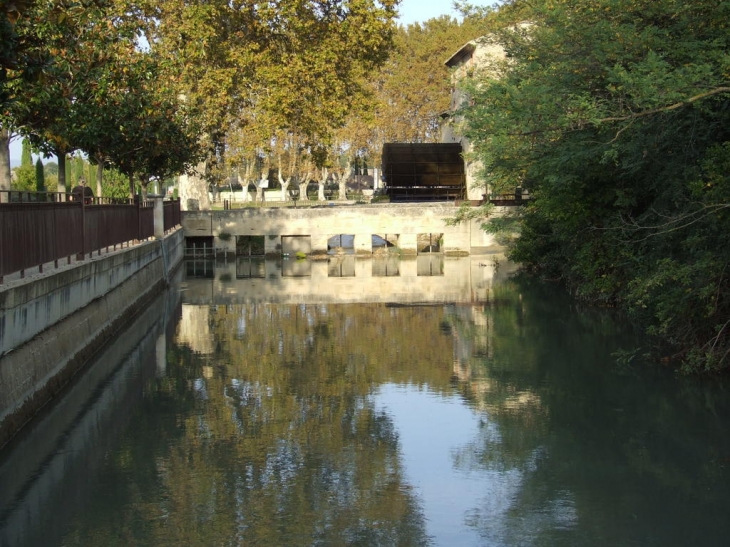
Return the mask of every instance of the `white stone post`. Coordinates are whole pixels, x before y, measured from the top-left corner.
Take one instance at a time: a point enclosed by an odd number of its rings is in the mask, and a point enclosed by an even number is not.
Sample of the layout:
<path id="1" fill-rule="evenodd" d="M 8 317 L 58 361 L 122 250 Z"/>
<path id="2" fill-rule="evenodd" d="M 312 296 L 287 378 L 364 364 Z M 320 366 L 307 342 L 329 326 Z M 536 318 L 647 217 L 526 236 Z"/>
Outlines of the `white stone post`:
<path id="1" fill-rule="evenodd" d="M 354 234 L 354 241 L 355 251 L 357 255 L 361 255 L 365 254 L 370 255 L 372 254 L 372 234 Z"/>
<path id="2" fill-rule="evenodd" d="M 328 253 L 328 236 L 320 234 L 313 234 L 311 237 L 311 251 L 314 253 Z"/>
<path id="3" fill-rule="evenodd" d="M 398 240 L 398 246 L 402 254 L 413 255 L 417 254 L 417 234 L 401 233 Z"/>
<path id="4" fill-rule="evenodd" d="M 154 205 L 154 237 L 157 239 L 163 239 L 165 230 L 164 229 L 164 209 L 163 196 L 158 195 L 154 196 L 149 196 L 147 197 L 153 199 Z"/>

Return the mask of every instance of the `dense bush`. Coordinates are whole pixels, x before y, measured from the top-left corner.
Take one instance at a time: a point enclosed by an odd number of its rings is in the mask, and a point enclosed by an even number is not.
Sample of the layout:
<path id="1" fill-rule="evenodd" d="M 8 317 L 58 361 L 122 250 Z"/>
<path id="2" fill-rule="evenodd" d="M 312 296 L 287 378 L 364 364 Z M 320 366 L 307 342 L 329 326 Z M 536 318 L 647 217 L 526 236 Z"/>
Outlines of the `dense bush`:
<path id="1" fill-rule="evenodd" d="M 529 189 L 534 199 L 517 215 L 521 235 L 513 244 L 511 256 L 539 275 L 565 283 L 580 299 L 626 307 L 640 324 L 661 340 L 660 356 L 683 363 L 684 370 L 717 371 L 730 367 L 730 240 L 730 180 L 730 89 L 727 85 L 730 44 L 730 5 L 719 1 L 629 0 L 544 0 L 536 2 L 508 2 L 502 10 L 505 15 L 519 9 L 533 24 L 509 29 L 491 37 L 505 47 L 507 59 L 469 82 L 474 104 L 465 112 L 478 155 L 485 165 L 486 181 L 497 190 L 521 185 Z"/>

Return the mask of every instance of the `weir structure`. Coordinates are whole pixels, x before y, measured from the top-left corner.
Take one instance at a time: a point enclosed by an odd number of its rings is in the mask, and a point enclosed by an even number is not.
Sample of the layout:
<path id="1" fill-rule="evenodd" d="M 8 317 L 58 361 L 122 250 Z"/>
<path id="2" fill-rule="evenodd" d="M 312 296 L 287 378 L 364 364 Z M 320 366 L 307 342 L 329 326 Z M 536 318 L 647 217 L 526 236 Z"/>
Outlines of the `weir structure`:
<path id="1" fill-rule="evenodd" d="M 198 240 L 205 240 L 216 254 L 232 255 L 244 248 L 249 255 L 261 254 L 283 258 L 301 253 L 313 257 L 341 252 L 345 241 L 351 241 L 352 263 L 344 260 L 313 266 L 311 278 L 331 287 L 329 278 L 372 275 L 373 298 L 377 297 L 377 287 L 397 271 L 398 280 L 393 283 L 402 285 L 426 268 L 430 274 L 442 272 L 430 261 L 423 267 L 415 258 L 433 252 L 443 257 L 487 253 L 500 250 L 499 244 L 474 221 L 451 225 L 447 222 L 456 212 L 455 203 L 404 203 L 396 204 L 349 205 L 183 212 L 181 229 L 163 230 L 162 206 L 154 217 L 153 238 L 123 249 L 95 253 L 93 257 L 83 251 L 81 262 L 62 265 L 17 279 L 6 278 L 0 286 L 0 448 L 8 441 L 84 367 L 91 356 L 106 344 L 123 324 L 145 307 L 169 282 L 170 276 L 182 262 L 187 248 Z M 379 271 L 375 266 L 368 268 L 358 259 L 378 255 L 382 251 L 414 259 L 396 264 L 384 263 Z M 292 259 L 283 268 L 283 278 L 300 275 L 301 264 Z M 254 277 L 259 265 L 243 265 L 235 270 L 235 276 Z M 342 278 L 335 290 L 347 292 L 347 280 Z"/>
<path id="2" fill-rule="evenodd" d="M 476 220 L 450 225 L 447 220 L 454 217 L 456 210 L 454 203 L 400 203 L 396 204 L 380 204 L 286 208 L 249 208 L 219 211 L 184 212 L 182 221 L 188 248 L 196 252 L 202 247 L 213 254 L 233 254 L 252 238 L 259 238 L 261 253 L 269 256 L 292 255 L 298 253 L 309 255 L 325 255 L 333 250 L 332 239 L 345 234 L 353 243 L 353 253 L 359 256 L 371 256 L 376 249 L 374 242 L 386 240 L 390 249 L 404 255 L 416 255 L 423 252 L 438 252 L 448 256 L 462 256 L 491 252 L 501 248 L 493 236 L 481 229 L 481 222 Z"/>

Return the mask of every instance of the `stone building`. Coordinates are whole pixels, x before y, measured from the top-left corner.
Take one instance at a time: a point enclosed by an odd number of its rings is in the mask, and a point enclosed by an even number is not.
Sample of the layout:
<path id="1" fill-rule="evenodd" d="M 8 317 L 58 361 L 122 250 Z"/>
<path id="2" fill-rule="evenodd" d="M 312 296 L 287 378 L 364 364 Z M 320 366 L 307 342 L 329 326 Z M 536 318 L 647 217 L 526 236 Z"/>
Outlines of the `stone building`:
<path id="1" fill-rule="evenodd" d="M 463 133 L 463 121 L 458 114 L 458 110 L 469 102 L 470 98 L 459 84 L 466 78 L 475 75 L 478 71 L 495 70 L 494 63 L 505 58 L 505 53 L 502 47 L 490 40 L 489 36 L 485 36 L 469 41 L 457 50 L 445 63 L 452 71 L 452 87 L 450 107 L 448 111 L 442 114 L 441 133 L 441 143 L 460 143 L 465 157 L 465 167 L 467 194 L 467 198 L 471 200 L 481 200 L 484 194 L 489 194 L 489 188 L 485 188 L 482 183 L 478 182 L 477 176 L 481 168 L 481 162 L 468 158 L 473 149 L 470 141 Z"/>

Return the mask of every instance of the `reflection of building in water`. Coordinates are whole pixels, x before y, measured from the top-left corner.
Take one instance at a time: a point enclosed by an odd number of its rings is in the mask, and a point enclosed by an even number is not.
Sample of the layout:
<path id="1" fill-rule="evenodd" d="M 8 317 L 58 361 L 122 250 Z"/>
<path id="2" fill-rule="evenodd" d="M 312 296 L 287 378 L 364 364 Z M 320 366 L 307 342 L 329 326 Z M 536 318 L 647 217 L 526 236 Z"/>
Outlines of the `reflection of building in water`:
<path id="1" fill-rule="evenodd" d="M 236 257 L 236 278 L 242 279 L 255 278 L 265 278 L 265 262 L 263 258 L 240 257 Z"/>
<path id="2" fill-rule="evenodd" d="M 490 364 L 500 357 L 495 345 L 494 315 L 490 311 L 490 306 L 499 306 L 499 302 L 484 305 L 466 305 L 454 306 L 452 313 L 452 333 L 454 341 L 453 358 L 453 378 L 466 398 L 478 409 L 489 412 L 518 412 L 526 414 L 543 412 L 541 397 L 530 390 L 519 390 L 501 378 L 492 378 Z"/>
<path id="3" fill-rule="evenodd" d="M 327 260 L 298 260 L 291 257 L 281 260 L 217 262 L 214 275 L 210 278 L 187 277 L 183 285 L 183 301 L 187 303 L 214 304 L 228 304 L 258 302 L 285 303 L 343 303 L 390 302 L 403 304 L 414 303 L 480 303 L 489 301 L 491 288 L 510 276 L 516 267 L 499 255 L 453 258 L 435 252 L 406 258 L 390 255 L 373 258 L 361 258 L 354 255 L 330 255 Z"/>
<path id="4" fill-rule="evenodd" d="M 356 277 L 356 259 L 354 255 L 346 255 L 331 256 L 328 260 L 328 277 Z"/>
<path id="5" fill-rule="evenodd" d="M 417 275 L 426 277 L 435 276 L 444 276 L 444 258 L 442 255 L 434 254 L 422 254 L 417 257 Z"/>
<path id="6" fill-rule="evenodd" d="M 210 327 L 210 309 L 208 306 L 186 305 L 182 305 L 182 316 L 177 329 L 177 339 L 179 344 L 186 345 L 195 352 L 202 354 L 212 354 L 214 350 L 213 336 Z"/>
<path id="7" fill-rule="evenodd" d="M 372 258 L 372 277 L 400 277 L 400 257 L 386 254 L 384 256 L 380 256 Z"/>
<path id="8" fill-rule="evenodd" d="M 455 339 L 454 350 L 455 361 L 467 361 L 475 357 L 491 359 L 493 355 L 493 349 L 491 343 L 493 336 L 493 317 L 487 313 L 487 307 L 484 303 L 475 305 L 461 305 L 453 307 L 453 327 L 452 331 Z"/>

